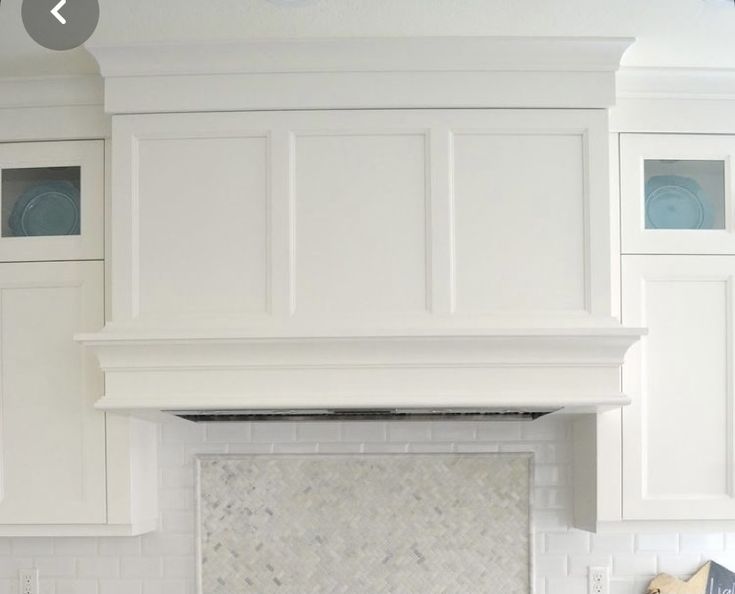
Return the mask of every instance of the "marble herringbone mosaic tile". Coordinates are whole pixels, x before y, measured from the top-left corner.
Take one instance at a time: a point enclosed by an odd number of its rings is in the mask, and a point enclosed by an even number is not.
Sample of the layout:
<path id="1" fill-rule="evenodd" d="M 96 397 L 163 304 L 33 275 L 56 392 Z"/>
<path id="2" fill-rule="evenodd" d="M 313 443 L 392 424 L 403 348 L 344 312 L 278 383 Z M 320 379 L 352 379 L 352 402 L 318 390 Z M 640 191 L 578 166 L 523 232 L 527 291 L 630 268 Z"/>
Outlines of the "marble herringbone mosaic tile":
<path id="1" fill-rule="evenodd" d="M 199 463 L 200 566 L 203 594 L 384 594 L 527 594 L 530 590 L 530 454 L 406 454 L 402 455 L 270 455 L 201 457 Z"/>

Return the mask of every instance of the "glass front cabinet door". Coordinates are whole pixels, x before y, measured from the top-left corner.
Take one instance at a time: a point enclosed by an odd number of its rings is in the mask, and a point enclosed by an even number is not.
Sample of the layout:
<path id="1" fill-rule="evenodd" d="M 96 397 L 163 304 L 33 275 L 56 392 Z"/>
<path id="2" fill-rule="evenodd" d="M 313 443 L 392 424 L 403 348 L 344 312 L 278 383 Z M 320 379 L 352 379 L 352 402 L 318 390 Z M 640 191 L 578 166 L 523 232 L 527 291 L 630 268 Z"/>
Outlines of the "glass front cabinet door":
<path id="1" fill-rule="evenodd" d="M 12 143 L 0 144 L 0 215 L 2 219 L 0 230 L 0 262 L 80 260 L 95 260 L 103 258 L 103 239 L 104 145 L 102 141 L 73 141 L 69 142 Z"/>
<path id="2" fill-rule="evenodd" d="M 735 254 L 735 215 L 733 201 L 733 190 L 735 182 L 731 165 L 735 150 L 735 136 L 717 135 L 640 134 L 621 134 L 621 177 L 622 250 L 628 254 Z"/>

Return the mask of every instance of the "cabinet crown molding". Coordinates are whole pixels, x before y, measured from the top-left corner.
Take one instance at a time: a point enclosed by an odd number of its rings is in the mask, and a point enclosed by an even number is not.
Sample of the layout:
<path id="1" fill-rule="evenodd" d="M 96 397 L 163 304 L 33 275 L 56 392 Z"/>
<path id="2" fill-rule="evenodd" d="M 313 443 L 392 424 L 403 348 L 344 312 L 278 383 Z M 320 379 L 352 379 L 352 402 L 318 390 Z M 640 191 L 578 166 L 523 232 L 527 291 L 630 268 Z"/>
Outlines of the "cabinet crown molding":
<path id="1" fill-rule="evenodd" d="M 615 102 L 614 74 L 633 39 L 614 37 L 404 37 L 400 38 L 343 38 L 253 41 L 228 43 L 115 46 L 86 46 L 99 65 L 106 82 L 106 110 L 112 113 L 257 109 L 433 107 L 608 107 Z"/>
<path id="2" fill-rule="evenodd" d="M 267 40 L 223 43 L 212 43 L 112 46 L 86 46 L 99 63 L 101 74 L 106 77 L 135 76 L 259 73 L 327 72 L 494 71 L 498 70 L 543 71 L 617 71 L 624 51 L 633 43 L 633 38 L 615 37 L 396 37 L 369 38 L 365 37 Z"/>

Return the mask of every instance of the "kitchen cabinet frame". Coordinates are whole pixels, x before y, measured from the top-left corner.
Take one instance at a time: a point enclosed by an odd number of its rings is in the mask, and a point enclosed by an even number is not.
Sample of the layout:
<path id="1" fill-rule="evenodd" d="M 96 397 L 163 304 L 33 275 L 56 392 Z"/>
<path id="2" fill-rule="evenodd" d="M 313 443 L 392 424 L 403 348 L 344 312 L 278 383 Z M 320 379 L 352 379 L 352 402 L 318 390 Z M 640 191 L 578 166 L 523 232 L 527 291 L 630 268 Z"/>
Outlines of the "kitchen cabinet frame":
<path id="1" fill-rule="evenodd" d="M 0 143 L 0 174 L 6 169 L 77 166 L 81 169 L 80 208 L 80 231 L 79 235 L 18 237 L 0 237 L 0 258 L 1 262 L 102 260 L 104 256 L 103 236 L 104 224 L 104 153 L 102 140 L 77 140 L 71 141 Z"/>
<path id="2" fill-rule="evenodd" d="M 648 334 L 628 352 L 623 370 L 623 388 L 633 402 L 623 409 L 622 433 L 623 438 L 622 516 L 626 520 L 735 520 L 735 488 L 733 473 L 735 461 L 733 375 L 735 367 L 733 343 L 735 336 L 735 256 L 655 256 L 623 256 L 623 323 L 650 326 Z M 685 304 L 694 305 L 691 316 L 684 315 Z"/>
<path id="3" fill-rule="evenodd" d="M 620 145 L 622 254 L 735 254 L 735 139 L 735 135 L 693 134 L 620 134 Z M 724 165 L 724 208 L 725 223 L 723 229 L 655 229 L 645 228 L 645 194 L 644 161 L 649 160 L 705 160 L 722 161 Z"/>

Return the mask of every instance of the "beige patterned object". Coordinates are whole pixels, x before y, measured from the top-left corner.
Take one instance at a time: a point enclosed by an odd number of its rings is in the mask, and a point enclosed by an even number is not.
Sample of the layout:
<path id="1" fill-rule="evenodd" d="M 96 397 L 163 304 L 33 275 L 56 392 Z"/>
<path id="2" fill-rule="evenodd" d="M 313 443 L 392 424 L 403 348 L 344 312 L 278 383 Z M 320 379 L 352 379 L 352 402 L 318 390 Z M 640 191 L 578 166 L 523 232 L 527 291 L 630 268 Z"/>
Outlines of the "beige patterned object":
<path id="1" fill-rule="evenodd" d="M 328 594 L 337 593 L 362 594 L 528 594 L 530 590 L 530 528 L 531 456 L 527 454 L 407 454 L 399 455 L 269 455 L 200 457 L 199 464 L 200 574 L 203 594 Z"/>

